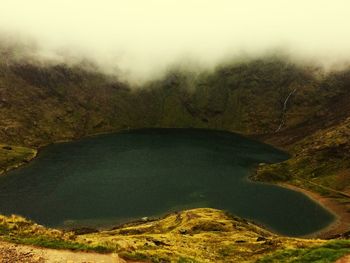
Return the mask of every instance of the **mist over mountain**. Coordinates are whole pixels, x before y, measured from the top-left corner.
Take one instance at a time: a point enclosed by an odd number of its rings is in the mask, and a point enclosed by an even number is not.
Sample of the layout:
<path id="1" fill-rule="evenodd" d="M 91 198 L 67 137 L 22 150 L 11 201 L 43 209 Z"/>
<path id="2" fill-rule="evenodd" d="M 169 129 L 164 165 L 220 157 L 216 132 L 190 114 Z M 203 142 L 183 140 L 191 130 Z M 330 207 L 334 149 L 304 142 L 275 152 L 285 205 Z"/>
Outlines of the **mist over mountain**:
<path id="1" fill-rule="evenodd" d="M 80 0 L 72 2 L 67 0 L 57 1 L 34 0 L 30 2 L 18 0 L 2 0 L 1 4 L 0 17 L 0 37 L 3 42 L 21 44 L 26 48 L 27 56 L 43 58 L 47 60 L 77 64 L 87 59 L 106 72 L 116 74 L 123 79 L 139 83 L 159 77 L 175 64 L 193 68 L 210 69 L 227 60 L 248 58 L 278 51 L 299 60 L 319 63 L 328 67 L 336 65 L 339 67 L 347 63 L 350 52 L 350 37 L 347 33 L 350 28 L 350 18 L 347 13 L 350 7 L 350 3 L 344 0 L 328 1 L 295 1 L 275 0 L 259 1 L 255 0 L 241 1 L 219 0 L 221 1 L 200 0 L 174 1 L 176 0 L 124 1 L 101 0 L 97 2 Z"/>

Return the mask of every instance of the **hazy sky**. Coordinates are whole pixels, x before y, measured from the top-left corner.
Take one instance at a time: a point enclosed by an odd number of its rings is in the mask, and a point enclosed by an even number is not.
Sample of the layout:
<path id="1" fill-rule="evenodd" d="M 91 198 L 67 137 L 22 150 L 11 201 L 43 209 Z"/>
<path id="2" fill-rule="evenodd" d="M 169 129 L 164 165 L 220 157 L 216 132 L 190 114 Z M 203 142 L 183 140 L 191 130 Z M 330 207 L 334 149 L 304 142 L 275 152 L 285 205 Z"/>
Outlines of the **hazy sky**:
<path id="1" fill-rule="evenodd" d="M 39 42 L 45 55 L 57 50 L 69 50 L 71 53 L 90 57 L 107 66 L 118 66 L 123 73 L 138 78 L 144 78 L 162 70 L 172 63 L 179 61 L 186 63 L 191 60 L 201 65 L 213 65 L 226 57 L 242 53 L 253 54 L 276 48 L 286 48 L 289 52 L 309 57 L 316 57 L 324 61 L 333 61 L 345 59 L 350 55 L 350 0 L 344 0 L 142 0 L 0 0 L 0 31 L 26 35 L 32 37 Z"/>

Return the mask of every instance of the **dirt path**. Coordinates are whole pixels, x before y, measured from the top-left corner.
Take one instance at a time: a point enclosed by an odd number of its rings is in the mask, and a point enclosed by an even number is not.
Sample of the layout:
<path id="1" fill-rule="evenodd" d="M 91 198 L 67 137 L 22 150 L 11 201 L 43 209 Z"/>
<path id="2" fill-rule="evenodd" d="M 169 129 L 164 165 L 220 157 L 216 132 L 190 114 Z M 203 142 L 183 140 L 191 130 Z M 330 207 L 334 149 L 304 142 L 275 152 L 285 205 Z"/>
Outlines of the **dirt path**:
<path id="1" fill-rule="evenodd" d="M 0 242 L 0 263 L 67 263 L 129 263 L 121 258 L 119 258 L 117 254 L 103 254 L 80 252 L 74 252 L 66 250 L 58 250 L 42 248 L 35 247 L 23 245 L 19 245 L 5 242 Z"/>
<path id="2" fill-rule="evenodd" d="M 306 195 L 310 198 L 317 202 L 334 214 L 336 216 L 336 220 L 327 227 L 327 228 L 312 234 L 304 237 L 311 238 L 327 238 L 331 237 L 335 235 L 341 234 L 350 230 L 350 214 L 349 209 L 346 205 L 339 202 L 335 199 L 328 197 L 321 196 L 321 195 L 311 191 L 292 185 L 282 183 L 284 184 L 277 184 L 283 187 L 296 191 L 300 192 Z"/>
<path id="3" fill-rule="evenodd" d="M 350 255 L 346 255 L 348 256 L 345 256 L 337 260 L 335 263 L 350 263 Z"/>

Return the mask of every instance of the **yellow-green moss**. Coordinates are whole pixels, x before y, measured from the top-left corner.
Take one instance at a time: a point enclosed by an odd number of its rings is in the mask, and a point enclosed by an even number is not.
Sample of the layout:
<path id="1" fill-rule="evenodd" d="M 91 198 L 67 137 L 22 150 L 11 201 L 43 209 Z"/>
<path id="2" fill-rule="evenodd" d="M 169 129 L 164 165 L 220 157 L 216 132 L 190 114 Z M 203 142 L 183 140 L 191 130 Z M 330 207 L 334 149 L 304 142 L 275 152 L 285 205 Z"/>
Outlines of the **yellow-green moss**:
<path id="1" fill-rule="evenodd" d="M 323 194 L 337 194 L 343 197 L 350 194 L 350 118 L 348 118 L 341 123 L 326 129 L 320 130 L 313 134 L 305 138 L 291 147 L 292 157 L 288 160 L 277 164 L 267 165 L 258 166 L 256 178 L 260 180 L 274 182 L 285 181 L 317 192 Z"/>
<path id="2" fill-rule="evenodd" d="M 220 210 L 205 208 L 200 209 L 194 209 L 172 214 L 158 220 L 125 225 L 108 231 L 104 231 L 78 236 L 77 241 L 95 246 L 104 246 L 115 250 L 123 256 L 131 259 L 144 260 L 150 260 L 153 262 L 253 262 L 262 256 L 272 252 L 278 249 L 289 249 L 301 247 L 308 247 L 314 245 L 322 244 L 326 241 L 320 240 L 307 240 L 292 238 L 280 237 L 253 224 L 243 219 L 228 214 Z"/>
<path id="3" fill-rule="evenodd" d="M 0 144 L 0 174 L 24 164 L 27 163 L 36 156 L 37 152 L 35 149 L 24 147 L 15 146 Z"/>

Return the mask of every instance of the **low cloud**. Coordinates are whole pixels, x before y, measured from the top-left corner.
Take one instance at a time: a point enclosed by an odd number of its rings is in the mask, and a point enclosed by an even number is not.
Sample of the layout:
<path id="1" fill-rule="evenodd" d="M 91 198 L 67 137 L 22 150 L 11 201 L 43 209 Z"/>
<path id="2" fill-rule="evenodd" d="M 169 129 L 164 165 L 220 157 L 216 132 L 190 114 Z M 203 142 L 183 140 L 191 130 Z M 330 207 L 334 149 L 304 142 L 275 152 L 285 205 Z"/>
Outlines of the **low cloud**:
<path id="1" fill-rule="evenodd" d="M 303 0 L 267 0 L 263 1 L 257 0 L 126 0 L 34 0 L 30 1 L 20 0 L 2 0 L 0 12 L 0 29 L 3 39 L 11 38 L 15 42 L 20 40 L 35 50 L 35 54 L 46 59 L 67 60 L 79 60 L 86 58 L 93 61 L 106 71 L 118 74 L 126 79 L 141 82 L 159 76 L 172 65 L 177 63 L 206 68 L 211 68 L 221 62 L 237 56 L 253 56 L 277 49 L 301 59 L 316 60 L 326 65 L 346 63 L 350 55 L 350 17 L 348 13 L 350 9 L 350 2 L 346 0 Z"/>

